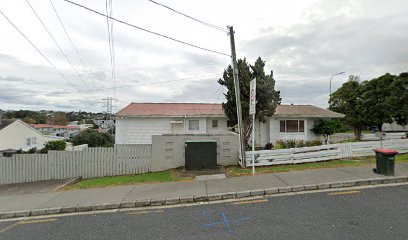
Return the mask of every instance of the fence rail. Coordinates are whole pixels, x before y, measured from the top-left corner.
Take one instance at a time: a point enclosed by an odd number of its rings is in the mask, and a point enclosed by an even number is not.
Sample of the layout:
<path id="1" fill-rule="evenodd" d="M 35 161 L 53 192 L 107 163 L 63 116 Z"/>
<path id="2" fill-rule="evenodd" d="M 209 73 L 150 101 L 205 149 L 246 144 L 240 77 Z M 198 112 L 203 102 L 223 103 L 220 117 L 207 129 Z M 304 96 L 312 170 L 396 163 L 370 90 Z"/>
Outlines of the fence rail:
<path id="1" fill-rule="evenodd" d="M 311 147 L 298 148 L 274 150 L 265 150 L 255 151 L 256 160 L 255 161 L 255 166 L 262 166 L 300 163 L 324 161 L 338 159 L 353 157 L 370 156 L 375 156 L 373 149 L 382 147 L 396 150 L 400 153 L 408 153 L 408 139 L 392 139 L 390 140 L 378 141 L 362 142 L 338 144 L 334 144 Z M 247 166 L 252 165 L 252 151 L 246 151 Z"/>
<path id="2" fill-rule="evenodd" d="M 81 151 L 51 151 L 47 154 L 17 154 L 10 157 L 0 157 L 0 184 L 18 183 L 44 180 L 59 179 L 78 177 L 88 178 L 132 174 L 138 174 L 145 173 L 150 171 L 151 154 L 151 144 L 139 144 L 137 145 L 116 145 L 112 148 L 88 148 Z"/>

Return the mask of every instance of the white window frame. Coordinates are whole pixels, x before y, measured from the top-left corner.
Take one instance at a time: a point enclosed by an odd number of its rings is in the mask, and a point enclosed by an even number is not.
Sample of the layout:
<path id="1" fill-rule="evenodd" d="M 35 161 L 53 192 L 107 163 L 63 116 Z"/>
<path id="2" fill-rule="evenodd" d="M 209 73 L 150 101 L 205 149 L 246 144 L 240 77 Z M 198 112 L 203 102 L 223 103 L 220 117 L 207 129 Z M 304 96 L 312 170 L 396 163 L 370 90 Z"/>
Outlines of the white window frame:
<path id="1" fill-rule="evenodd" d="M 283 120 L 279 120 L 279 132 L 282 134 L 304 134 L 306 132 L 305 129 L 305 122 L 307 122 L 303 119 L 281 119 Z M 288 127 L 287 121 L 297 121 L 297 131 L 292 132 L 288 132 L 287 129 L 287 125 Z M 283 133 L 281 130 L 281 121 L 284 121 L 285 123 L 285 130 Z M 300 122 L 303 121 L 303 131 L 300 131 Z"/>
<path id="2" fill-rule="evenodd" d="M 31 138 L 29 137 L 30 138 L 26 138 L 26 144 L 27 146 L 31 146 Z"/>
<path id="3" fill-rule="evenodd" d="M 36 139 L 37 141 L 36 137 L 31 137 L 31 145 L 36 145 L 37 144 Z"/>
<path id="4" fill-rule="evenodd" d="M 199 120 L 195 119 L 191 119 L 187 122 L 189 123 L 188 125 L 188 129 L 191 131 L 195 131 L 199 130 L 200 126 L 199 128 Z M 193 128 L 193 127 L 192 123 L 195 122 L 197 123 L 196 127 L 197 125 L 197 128 Z"/>
<path id="5" fill-rule="evenodd" d="M 218 120 L 217 119 L 213 119 L 212 122 L 212 128 L 218 128 Z M 215 127 L 214 125 L 215 122 Z"/>

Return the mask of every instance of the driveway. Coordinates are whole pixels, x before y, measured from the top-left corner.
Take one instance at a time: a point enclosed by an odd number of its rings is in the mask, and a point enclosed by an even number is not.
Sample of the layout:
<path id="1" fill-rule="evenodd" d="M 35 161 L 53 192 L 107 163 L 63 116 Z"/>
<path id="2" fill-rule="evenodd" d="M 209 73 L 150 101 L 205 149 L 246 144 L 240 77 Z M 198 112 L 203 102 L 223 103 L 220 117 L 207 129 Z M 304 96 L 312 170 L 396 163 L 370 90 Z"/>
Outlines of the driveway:
<path id="1" fill-rule="evenodd" d="M 40 181 L 27 183 L 9 184 L 0 185 L 0 196 L 21 195 L 25 194 L 40 193 L 54 192 L 65 184 L 72 180 L 73 179 L 64 179 L 60 180 L 54 180 Z"/>

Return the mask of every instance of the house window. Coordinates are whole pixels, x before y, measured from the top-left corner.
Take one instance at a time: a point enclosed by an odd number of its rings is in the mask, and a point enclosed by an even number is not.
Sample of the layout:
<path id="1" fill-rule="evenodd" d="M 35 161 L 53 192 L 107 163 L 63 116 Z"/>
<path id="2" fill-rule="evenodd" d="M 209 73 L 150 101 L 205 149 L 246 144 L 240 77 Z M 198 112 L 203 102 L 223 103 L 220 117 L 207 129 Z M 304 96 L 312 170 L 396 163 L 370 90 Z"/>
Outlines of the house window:
<path id="1" fill-rule="evenodd" d="M 189 120 L 189 130 L 199 130 L 199 120 Z"/>
<path id="2" fill-rule="evenodd" d="M 304 120 L 299 120 L 299 132 L 304 132 Z"/>
<path id="3" fill-rule="evenodd" d="M 29 146 L 31 145 L 31 138 L 26 138 L 26 145 Z"/>
<path id="4" fill-rule="evenodd" d="M 304 120 L 281 120 L 280 123 L 280 132 L 292 133 L 303 132 L 304 132 Z"/>
<path id="5" fill-rule="evenodd" d="M 286 132 L 286 121 L 285 120 L 281 120 L 280 123 L 280 132 Z"/>
<path id="6" fill-rule="evenodd" d="M 212 120 L 212 126 L 213 128 L 217 128 L 218 126 L 218 120 Z"/>
<path id="7" fill-rule="evenodd" d="M 37 144 L 36 141 L 36 137 L 32 137 L 31 139 L 31 143 L 32 145 L 36 145 Z"/>

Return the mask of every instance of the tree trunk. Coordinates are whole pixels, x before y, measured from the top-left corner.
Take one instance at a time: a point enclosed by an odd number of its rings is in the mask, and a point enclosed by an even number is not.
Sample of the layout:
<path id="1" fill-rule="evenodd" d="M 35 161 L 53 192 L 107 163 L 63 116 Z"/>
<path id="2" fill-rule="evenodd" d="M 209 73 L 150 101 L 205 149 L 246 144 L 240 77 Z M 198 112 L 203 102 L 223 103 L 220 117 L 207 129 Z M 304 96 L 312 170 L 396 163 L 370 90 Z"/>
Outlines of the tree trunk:
<path id="1" fill-rule="evenodd" d="M 328 143 L 329 134 L 328 136 L 328 134 L 324 134 L 323 137 L 324 137 L 325 145 L 329 144 Z"/>
<path id="2" fill-rule="evenodd" d="M 361 140 L 361 136 L 362 128 L 360 127 L 354 127 L 354 134 L 355 140 L 359 140 L 357 141 Z"/>
<path id="3" fill-rule="evenodd" d="M 252 126 L 251 122 L 245 122 L 244 125 L 244 136 L 245 148 L 246 150 L 250 149 L 249 140 L 249 139 L 251 136 L 252 130 Z"/>

